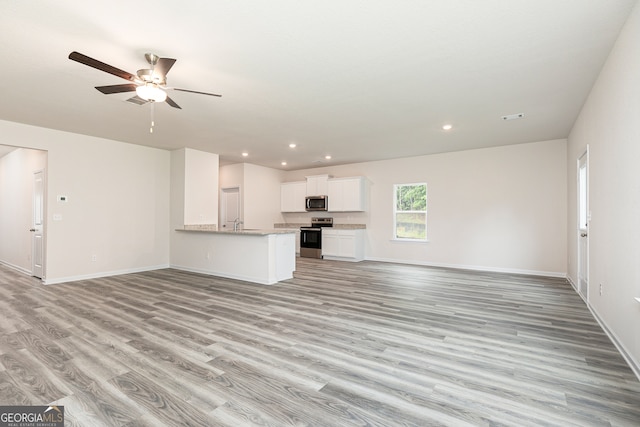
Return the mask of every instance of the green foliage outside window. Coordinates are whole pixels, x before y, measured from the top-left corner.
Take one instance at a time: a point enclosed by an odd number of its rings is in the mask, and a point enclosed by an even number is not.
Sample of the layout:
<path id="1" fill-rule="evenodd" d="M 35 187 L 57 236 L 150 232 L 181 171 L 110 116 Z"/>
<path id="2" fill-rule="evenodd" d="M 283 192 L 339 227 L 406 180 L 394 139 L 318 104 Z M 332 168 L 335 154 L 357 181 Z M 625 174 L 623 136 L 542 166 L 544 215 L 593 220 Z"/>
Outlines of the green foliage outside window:
<path id="1" fill-rule="evenodd" d="M 426 184 L 412 184 L 408 185 L 395 185 L 395 237 L 401 239 L 405 239 L 426 240 L 426 207 L 427 199 Z"/>

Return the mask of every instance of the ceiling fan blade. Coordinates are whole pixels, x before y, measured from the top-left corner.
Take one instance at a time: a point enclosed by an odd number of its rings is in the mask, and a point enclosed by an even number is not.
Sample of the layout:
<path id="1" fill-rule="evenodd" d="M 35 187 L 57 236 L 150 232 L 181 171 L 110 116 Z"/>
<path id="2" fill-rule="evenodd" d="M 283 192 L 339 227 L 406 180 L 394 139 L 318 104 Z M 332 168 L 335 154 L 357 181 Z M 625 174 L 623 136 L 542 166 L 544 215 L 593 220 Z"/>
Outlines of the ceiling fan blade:
<path id="1" fill-rule="evenodd" d="M 75 51 L 74 51 L 69 54 L 69 59 L 97 69 L 130 81 L 135 81 L 136 77 L 132 74 L 97 60 Z"/>
<path id="2" fill-rule="evenodd" d="M 136 90 L 137 86 L 136 84 L 122 84 L 120 85 L 112 85 L 95 87 L 96 89 L 104 94 L 110 94 L 126 92 L 131 92 Z"/>
<path id="3" fill-rule="evenodd" d="M 192 93 L 204 95 L 219 97 L 222 97 L 222 95 L 218 94 L 209 93 L 198 91 L 183 89 L 175 88 L 171 88 L 174 90 L 179 91 Z"/>
<path id="4" fill-rule="evenodd" d="M 159 58 L 157 62 L 154 67 L 154 73 L 161 75 L 165 77 L 169 71 L 176 61 L 176 59 L 168 58 Z"/>
<path id="5" fill-rule="evenodd" d="M 181 107 L 176 103 L 171 98 L 167 96 L 166 100 L 164 101 L 172 107 L 179 109 L 181 109 Z"/>

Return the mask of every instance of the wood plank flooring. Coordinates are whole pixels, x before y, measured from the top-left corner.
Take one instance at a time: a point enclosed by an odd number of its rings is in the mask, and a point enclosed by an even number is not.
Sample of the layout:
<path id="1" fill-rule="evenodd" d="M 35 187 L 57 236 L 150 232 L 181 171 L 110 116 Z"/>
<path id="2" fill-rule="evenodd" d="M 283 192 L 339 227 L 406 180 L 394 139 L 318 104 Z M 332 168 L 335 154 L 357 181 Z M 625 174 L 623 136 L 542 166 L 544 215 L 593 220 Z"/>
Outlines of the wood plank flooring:
<path id="1" fill-rule="evenodd" d="M 65 405 L 67 426 L 520 426 L 640 426 L 640 384 L 567 281 L 559 279 L 474 272 L 372 262 L 346 263 L 299 258 L 295 278 L 269 287 L 173 270 L 164 270 L 49 286 L 0 265 L 0 405 Z"/>

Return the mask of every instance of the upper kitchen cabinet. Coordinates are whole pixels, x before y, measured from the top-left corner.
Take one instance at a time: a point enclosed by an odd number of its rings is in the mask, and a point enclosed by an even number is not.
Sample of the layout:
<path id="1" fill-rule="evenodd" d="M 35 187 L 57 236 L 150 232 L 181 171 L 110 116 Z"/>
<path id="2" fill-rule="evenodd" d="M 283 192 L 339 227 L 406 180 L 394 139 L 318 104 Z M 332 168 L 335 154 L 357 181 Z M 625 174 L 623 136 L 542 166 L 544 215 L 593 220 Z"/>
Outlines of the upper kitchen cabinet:
<path id="1" fill-rule="evenodd" d="M 281 184 L 281 212 L 306 212 L 305 207 L 305 198 L 307 190 L 307 183 L 303 181 L 299 182 L 289 182 Z"/>
<path id="2" fill-rule="evenodd" d="M 348 178 L 336 178 L 328 180 L 328 210 L 332 212 L 357 212 L 366 210 L 366 177 L 350 177 Z"/>
<path id="3" fill-rule="evenodd" d="M 314 176 L 306 176 L 306 196 L 313 196 L 328 195 L 328 185 L 329 175 L 318 175 Z"/>

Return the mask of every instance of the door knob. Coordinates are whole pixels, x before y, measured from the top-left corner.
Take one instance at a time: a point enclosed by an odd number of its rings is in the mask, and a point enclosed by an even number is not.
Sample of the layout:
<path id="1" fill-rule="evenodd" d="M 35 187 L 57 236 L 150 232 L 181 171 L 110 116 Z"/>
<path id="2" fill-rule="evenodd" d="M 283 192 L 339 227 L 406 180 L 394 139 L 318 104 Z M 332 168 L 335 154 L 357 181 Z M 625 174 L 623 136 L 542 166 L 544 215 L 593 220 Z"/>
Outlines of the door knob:
<path id="1" fill-rule="evenodd" d="M 581 233 L 580 236 L 583 237 L 587 237 L 587 233 Z"/>
<path id="2" fill-rule="evenodd" d="M 33 232 L 37 231 L 36 230 L 35 228 L 32 228 L 28 231 Z"/>

